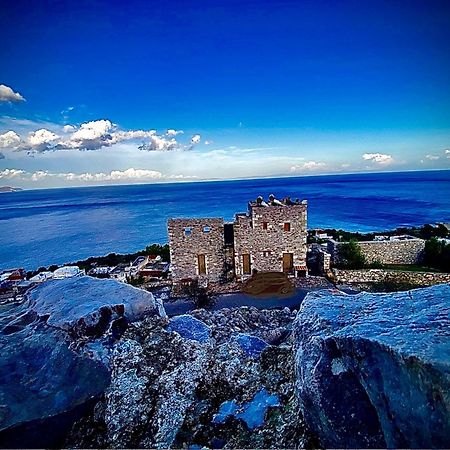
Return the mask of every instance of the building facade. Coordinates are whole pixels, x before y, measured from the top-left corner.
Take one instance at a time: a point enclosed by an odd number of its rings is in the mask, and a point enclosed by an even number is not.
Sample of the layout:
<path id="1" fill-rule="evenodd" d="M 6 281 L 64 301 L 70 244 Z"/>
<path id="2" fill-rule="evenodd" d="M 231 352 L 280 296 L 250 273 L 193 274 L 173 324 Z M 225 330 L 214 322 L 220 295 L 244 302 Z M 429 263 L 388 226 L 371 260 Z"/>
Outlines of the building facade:
<path id="1" fill-rule="evenodd" d="M 169 219 L 168 224 L 168 229 L 172 275 L 173 281 L 186 281 L 194 279 L 206 279 L 213 282 L 219 282 L 224 275 L 225 263 L 224 220 L 220 218 L 200 218 L 192 219 Z"/>
<path id="2" fill-rule="evenodd" d="M 279 271 L 294 276 L 303 276 L 307 274 L 306 262 L 307 214 L 307 201 L 292 202 L 289 198 L 279 201 L 271 195 L 267 203 L 260 197 L 255 201 L 248 202 L 248 212 L 236 214 L 235 219 L 232 223 L 225 223 L 222 218 L 176 219 L 168 220 L 168 229 L 172 269 L 172 277 L 175 282 L 194 279 L 205 279 L 212 282 L 219 282 L 236 278 L 242 281 L 256 271 Z"/>

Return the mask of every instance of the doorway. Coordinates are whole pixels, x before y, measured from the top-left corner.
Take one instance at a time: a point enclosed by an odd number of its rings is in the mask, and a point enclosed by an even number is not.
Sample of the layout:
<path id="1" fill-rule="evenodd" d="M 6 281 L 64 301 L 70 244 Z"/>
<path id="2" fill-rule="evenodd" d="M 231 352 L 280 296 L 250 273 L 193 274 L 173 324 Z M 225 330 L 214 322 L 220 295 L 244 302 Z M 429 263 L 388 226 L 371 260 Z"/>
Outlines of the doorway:
<path id="1" fill-rule="evenodd" d="M 283 272 L 286 273 L 291 273 L 293 270 L 293 253 L 283 253 Z"/>
<path id="2" fill-rule="evenodd" d="M 203 275 L 206 274 L 206 258 L 204 254 L 199 254 L 198 257 L 198 271 L 199 275 Z"/>

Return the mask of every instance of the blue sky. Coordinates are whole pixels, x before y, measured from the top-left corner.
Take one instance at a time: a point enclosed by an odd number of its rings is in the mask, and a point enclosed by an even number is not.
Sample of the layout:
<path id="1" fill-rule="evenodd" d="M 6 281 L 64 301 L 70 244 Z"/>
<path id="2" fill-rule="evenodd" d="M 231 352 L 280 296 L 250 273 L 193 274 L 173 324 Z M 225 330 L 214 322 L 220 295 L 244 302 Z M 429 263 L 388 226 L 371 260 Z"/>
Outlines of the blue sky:
<path id="1" fill-rule="evenodd" d="M 450 3 L 446 1 L 244 1 L 86 1 L 68 2 L 54 1 L 26 2 L 18 0 L 2 6 L 0 23 L 0 127 L 0 183 L 34 187 L 139 182 L 183 181 L 187 180 L 370 171 L 450 168 Z"/>

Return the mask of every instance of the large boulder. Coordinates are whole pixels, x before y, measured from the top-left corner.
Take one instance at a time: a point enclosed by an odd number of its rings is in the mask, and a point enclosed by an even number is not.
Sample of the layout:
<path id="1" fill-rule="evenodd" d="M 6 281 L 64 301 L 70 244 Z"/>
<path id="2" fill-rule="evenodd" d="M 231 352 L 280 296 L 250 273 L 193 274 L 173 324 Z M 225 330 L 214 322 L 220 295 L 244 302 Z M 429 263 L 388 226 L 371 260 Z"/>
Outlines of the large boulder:
<path id="1" fill-rule="evenodd" d="M 402 292 L 381 294 L 365 293 L 354 295 L 328 290 L 308 294 L 299 310 L 294 326 L 294 345 L 297 382 L 296 389 L 306 420 L 324 447 L 345 448 L 403 447 L 410 448 L 450 448 L 450 285 L 439 285 L 432 287 Z"/>
<path id="2" fill-rule="evenodd" d="M 44 283 L 29 292 L 28 298 L 30 303 L 29 309 L 35 312 L 40 316 L 44 316 L 48 325 L 78 334 L 102 334 L 108 326 L 112 320 L 123 317 L 130 321 L 138 320 L 149 314 L 165 315 L 164 309 L 160 301 L 155 299 L 151 293 L 111 279 L 101 279 L 85 276 L 51 281 Z"/>
<path id="3" fill-rule="evenodd" d="M 55 422 L 49 433 L 36 434 L 37 429 L 45 430 L 44 421 L 66 414 L 99 397 L 110 383 L 109 357 L 104 356 L 112 353 L 114 334 L 118 322 L 129 322 L 147 316 L 161 316 L 164 312 L 150 293 L 110 280 L 102 280 L 89 277 L 81 277 L 44 283 L 28 293 L 25 303 L 0 307 L 0 446 L 39 447 L 59 445 L 56 434 L 60 432 L 60 422 Z"/>

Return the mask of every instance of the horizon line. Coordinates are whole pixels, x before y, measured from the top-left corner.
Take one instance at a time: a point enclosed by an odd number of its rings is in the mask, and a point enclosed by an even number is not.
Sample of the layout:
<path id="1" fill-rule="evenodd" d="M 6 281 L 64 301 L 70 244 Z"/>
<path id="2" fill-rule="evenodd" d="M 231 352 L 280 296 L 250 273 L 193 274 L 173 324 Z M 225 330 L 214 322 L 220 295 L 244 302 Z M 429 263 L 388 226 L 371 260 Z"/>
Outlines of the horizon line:
<path id="1" fill-rule="evenodd" d="M 315 174 L 295 175 L 274 175 L 263 177 L 259 176 L 251 177 L 215 179 L 211 179 L 185 180 L 181 179 L 178 181 L 165 181 L 147 182 L 125 183 L 93 184 L 83 185 L 57 186 L 29 188 L 24 188 L 18 187 L 23 191 L 32 191 L 56 189 L 67 189 L 113 187 L 125 186 L 166 185 L 187 184 L 210 183 L 216 183 L 225 182 L 259 180 L 291 178 L 313 178 L 327 176 L 363 175 L 378 174 L 410 173 L 413 172 L 441 172 L 450 171 L 450 168 L 440 168 L 436 169 L 419 169 L 397 170 L 371 171 L 347 172 L 337 172 Z M 13 189 L 19 186 L 3 185 L 1 187 L 9 187 Z"/>

